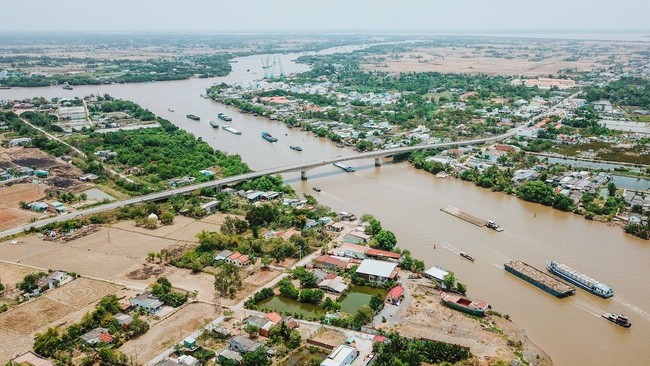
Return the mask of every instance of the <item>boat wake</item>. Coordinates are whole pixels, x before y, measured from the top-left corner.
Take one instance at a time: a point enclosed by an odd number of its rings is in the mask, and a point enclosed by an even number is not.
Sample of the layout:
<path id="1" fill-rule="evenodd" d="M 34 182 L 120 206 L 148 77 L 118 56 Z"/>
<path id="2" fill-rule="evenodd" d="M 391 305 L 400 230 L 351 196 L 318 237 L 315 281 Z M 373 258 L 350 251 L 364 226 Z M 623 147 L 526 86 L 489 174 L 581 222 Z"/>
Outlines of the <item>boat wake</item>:
<path id="1" fill-rule="evenodd" d="M 649 321 L 650 321 L 650 313 L 649 313 L 635 305 L 626 302 L 622 299 L 615 296 L 613 299 L 615 301 L 619 304 L 629 309 L 633 312 L 641 316 L 644 320 Z"/>
<path id="2" fill-rule="evenodd" d="M 573 304 L 582 309 L 595 316 L 599 317 L 607 311 L 601 308 L 597 305 L 590 299 L 584 294 L 580 294 L 578 299 L 577 295 Z"/>

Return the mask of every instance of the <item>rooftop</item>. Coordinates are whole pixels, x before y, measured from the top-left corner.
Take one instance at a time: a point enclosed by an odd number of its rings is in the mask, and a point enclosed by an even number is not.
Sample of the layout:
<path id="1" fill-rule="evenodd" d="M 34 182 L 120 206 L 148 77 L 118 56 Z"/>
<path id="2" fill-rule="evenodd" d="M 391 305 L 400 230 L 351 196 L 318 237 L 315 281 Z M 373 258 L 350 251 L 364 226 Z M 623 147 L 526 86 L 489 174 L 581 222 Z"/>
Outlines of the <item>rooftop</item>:
<path id="1" fill-rule="evenodd" d="M 392 277 L 397 265 L 396 263 L 389 262 L 370 259 L 365 259 L 357 269 L 355 273 L 360 273 L 370 275 L 388 278 Z"/>

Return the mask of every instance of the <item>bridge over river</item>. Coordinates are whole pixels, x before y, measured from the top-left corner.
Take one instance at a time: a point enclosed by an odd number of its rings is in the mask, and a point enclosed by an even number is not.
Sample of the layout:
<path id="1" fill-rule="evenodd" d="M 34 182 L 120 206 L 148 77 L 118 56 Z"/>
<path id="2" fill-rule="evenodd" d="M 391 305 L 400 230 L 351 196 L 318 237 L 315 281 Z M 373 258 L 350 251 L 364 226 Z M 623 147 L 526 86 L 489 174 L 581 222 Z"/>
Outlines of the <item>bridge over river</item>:
<path id="1" fill-rule="evenodd" d="M 506 133 L 498 135 L 476 139 L 402 147 L 390 149 L 351 154 L 322 160 L 313 161 L 267 169 L 181 187 L 171 189 L 142 196 L 136 197 L 53 217 L 0 232 L 0 238 L 2 238 L 23 232 L 32 228 L 39 228 L 52 223 L 66 221 L 77 217 L 90 215 L 142 202 L 162 200 L 177 195 L 187 194 L 198 189 L 234 184 L 267 175 L 272 175 L 290 172 L 301 172 L 301 179 L 307 179 L 307 170 L 339 162 L 375 158 L 375 166 L 381 166 L 380 159 L 386 157 L 419 150 L 425 150 L 458 146 L 465 146 L 492 143 L 512 137 L 517 133 L 515 128 Z"/>

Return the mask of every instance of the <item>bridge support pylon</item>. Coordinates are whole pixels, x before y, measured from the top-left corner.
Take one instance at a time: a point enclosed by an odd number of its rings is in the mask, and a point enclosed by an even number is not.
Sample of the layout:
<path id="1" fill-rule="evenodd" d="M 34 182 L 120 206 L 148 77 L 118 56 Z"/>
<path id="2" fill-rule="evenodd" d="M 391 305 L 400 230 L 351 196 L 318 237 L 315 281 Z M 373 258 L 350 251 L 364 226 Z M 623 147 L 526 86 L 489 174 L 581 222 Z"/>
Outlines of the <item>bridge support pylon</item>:
<path id="1" fill-rule="evenodd" d="M 379 157 L 375 158 L 375 167 L 381 167 L 381 161 Z"/>
<path id="2" fill-rule="evenodd" d="M 306 180 L 308 179 L 307 177 L 306 172 L 307 171 L 303 170 L 301 172 L 301 180 Z"/>

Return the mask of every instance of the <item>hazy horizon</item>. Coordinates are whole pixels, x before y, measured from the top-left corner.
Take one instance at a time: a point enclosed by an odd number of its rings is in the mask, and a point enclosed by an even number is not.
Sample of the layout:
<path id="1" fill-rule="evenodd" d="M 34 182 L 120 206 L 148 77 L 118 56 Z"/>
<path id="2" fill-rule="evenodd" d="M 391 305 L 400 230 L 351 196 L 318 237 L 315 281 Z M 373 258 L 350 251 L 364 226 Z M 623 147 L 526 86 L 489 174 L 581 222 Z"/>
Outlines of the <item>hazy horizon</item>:
<path id="1" fill-rule="evenodd" d="M 306 0 L 259 0 L 223 1 L 189 0 L 181 2 L 174 0 L 116 0 L 93 3 L 81 0 L 25 0 L 5 3 L 0 19 L 0 33 L 82 32 L 103 33 L 175 32 L 228 33 L 302 33 L 319 32 L 342 33 L 468 33 L 477 32 L 510 33 L 591 33 L 650 32 L 647 17 L 650 12 L 650 0 L 620 0 L 613 6 L 609 0 L 549 0 L 545 2 L 529 2 L 518 0 L 457 0 L 453 4 L 447 1 L 425 0 L 358 0 L 354 1 L 332 0 L 321 2 Z"/>

